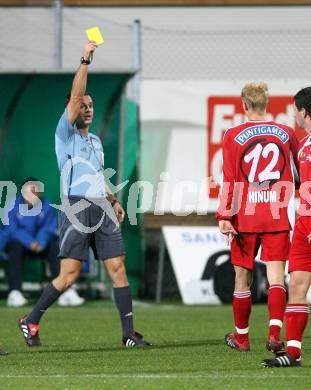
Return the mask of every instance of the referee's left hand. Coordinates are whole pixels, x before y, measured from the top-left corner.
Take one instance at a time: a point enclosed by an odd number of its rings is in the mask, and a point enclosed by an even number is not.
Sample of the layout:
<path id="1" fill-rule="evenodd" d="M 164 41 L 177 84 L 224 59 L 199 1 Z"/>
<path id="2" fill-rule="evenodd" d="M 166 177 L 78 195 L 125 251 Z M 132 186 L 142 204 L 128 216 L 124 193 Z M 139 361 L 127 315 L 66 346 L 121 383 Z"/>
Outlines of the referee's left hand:
<path id="1" fill-rule="evenodd" d="M 117 218 L 119 223 L 122 223 L 124 221 L 125 213 L 124 209 L 123 208 L 118 201 L 113 207 Z"/>

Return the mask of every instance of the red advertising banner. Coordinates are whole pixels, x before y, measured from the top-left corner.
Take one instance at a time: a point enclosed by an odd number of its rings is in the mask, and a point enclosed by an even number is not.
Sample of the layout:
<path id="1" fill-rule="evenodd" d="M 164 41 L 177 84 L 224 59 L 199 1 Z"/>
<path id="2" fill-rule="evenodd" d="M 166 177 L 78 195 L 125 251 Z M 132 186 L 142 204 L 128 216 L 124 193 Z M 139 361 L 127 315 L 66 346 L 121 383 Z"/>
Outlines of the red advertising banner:
<path id="1" fill-rule="evenodd" d="M 208 168 L 208 176 L 218 184 L 215 189 L 212 185 L 209 192 L 209 198 L 217 198 L 219 193 L 219 183 L 221 182 L 222 160 L 222 140 L 224 132 L 229 128 L 245 122 L 245 119 L 240 96 L 210 96 L 207 100 L 207 108 L 208 118 L 207 122 L 208 158 L 207 164 Z M 293 107 L 293 100 L 292 96 L 270 96 L 267 111 L 267 119 L 295 128 L 296 133 L 299 139 L 305 136 L 305 132 L 295 126 Z"/>

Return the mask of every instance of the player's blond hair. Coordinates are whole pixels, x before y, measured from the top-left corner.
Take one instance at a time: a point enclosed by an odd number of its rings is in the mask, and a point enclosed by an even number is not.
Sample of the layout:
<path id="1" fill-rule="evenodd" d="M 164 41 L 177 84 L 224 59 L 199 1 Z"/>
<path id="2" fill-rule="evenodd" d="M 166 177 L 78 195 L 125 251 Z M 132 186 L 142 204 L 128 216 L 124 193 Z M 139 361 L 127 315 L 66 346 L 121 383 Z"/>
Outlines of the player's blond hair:
<path id="1" fill-rule="evenodd" d="M 245 85 L 242 90 L 241 93 L 242 100 L 248 105 L 249 110 L 260 113 L 264 113 L 266 109 L 268 103 L 269 97 L 268 87 L 266 83 L 262 82 L 252 82 Z"/>

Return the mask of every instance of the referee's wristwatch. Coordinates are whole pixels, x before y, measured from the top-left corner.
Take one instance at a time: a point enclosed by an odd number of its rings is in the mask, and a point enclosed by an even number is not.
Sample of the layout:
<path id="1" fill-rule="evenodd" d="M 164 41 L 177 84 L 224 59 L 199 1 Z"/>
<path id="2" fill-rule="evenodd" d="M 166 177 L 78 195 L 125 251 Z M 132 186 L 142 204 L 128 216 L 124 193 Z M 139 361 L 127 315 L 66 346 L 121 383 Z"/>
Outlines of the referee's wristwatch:
<path id="1" fill-rule="evenodd" d="M 111 206 L 114 207 L 117 202 L 118 204 L 118 200 L 117 199 L 113 199 L 111 202 Z"/>
<path id="2" fill-rule="evenodd" d="M 90 61 L 92 60 L 86 59 L 83 57 L 81 57 L 80 61 L 82 65 L 88 65 L 92 62 Z"/>

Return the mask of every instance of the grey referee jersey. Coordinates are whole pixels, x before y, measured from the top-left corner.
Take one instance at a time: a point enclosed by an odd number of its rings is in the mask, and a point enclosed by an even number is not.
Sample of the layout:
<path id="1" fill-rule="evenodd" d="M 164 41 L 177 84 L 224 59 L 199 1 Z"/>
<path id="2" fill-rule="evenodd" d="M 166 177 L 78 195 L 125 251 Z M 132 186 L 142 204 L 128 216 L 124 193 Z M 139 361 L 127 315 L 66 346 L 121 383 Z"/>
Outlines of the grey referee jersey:
<path id="1" fill-rule="evenodd" d="M 105 181 L 103 172 L 104 166 L 104 155 L 101 140 L 95 135 L 89 132 L 87 136 L 82 136 L 79 132 L 75 124 L 70 123 L 68 117 L 68 110 L 66 108 L 57 125 L 55 137 L 55 148 L 57 159 L 62 181 L 62 191 L 64 196 L 78 196 L 88 198 L 103 198 L 106 196 L 105 191 Z"/>

